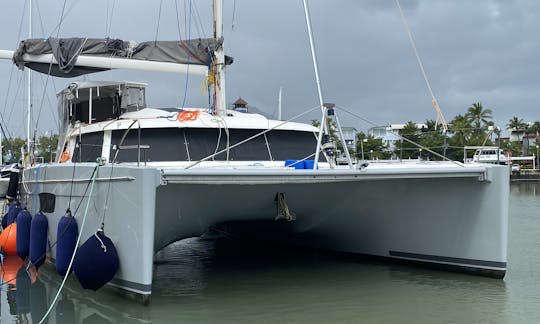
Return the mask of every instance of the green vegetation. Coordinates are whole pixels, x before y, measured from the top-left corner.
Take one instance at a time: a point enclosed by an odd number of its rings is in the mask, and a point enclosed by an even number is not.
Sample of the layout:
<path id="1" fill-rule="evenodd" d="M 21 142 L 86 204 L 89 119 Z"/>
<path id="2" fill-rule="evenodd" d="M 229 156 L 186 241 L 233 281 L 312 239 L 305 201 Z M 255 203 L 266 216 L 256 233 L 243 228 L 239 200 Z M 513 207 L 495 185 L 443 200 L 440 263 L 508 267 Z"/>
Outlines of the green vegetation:
<path id="1" fill-rule="evenodd" d="M 420 128 L 410 120 L 399 133 L 403 139 L 394 143 L 394 148 L 391 152 L 388 146 L 383 143 L 381 139 L 371 137 L 361 132 L 357 136 L 356 157 L 362 159 L 362 147 L 365 159 L 378 158 L 383 159 L 391 157 L 405 159 L 422 157 L 423 159 L 438 160 L 443 159 L 430 151 L 454 160 L 463 160 L 463 146 L 491 146 L 498 145 L 507 152 L 511 152 L 512 156 L 519 156 L 523 154 L 531 155 L 537 147 L 529 147 L 528 152 L 522 152 L 522 146 L 521 142 L 500 141 L 501 129 L 494 126 L 491 110 L 483 107 L 478 101 L 469 107 L 464 114 L 457 115 L 450 121 L 448 130 L 445 134 L 441 126 L 437 127 L 435 121 L 427 120 L 424 127 Z M 540 121 L 528 124 L 518 117 L 512 117 L 506 126 L 509 130 L 521 132 L 526 136 L 540 139 Z M 467 153 L 471 155 L 475 152 L 471 151 Z"/>
<path id="2" fill-rule="evenodd" d="M 44 136 L 40 137 L 36 140 L 35 155 L 37 162 L 50 162 L 54 160 L 57 147 L 58 139 L 58 135 L 56 134 L 51 136 Z M 21 138 L 11 138 L 9 139 L 4 139 L 2 145 L 3 143 L 3 161 L 7 163 L 13 163 L 17 162 L 21 160 L 21 148 L 26 146 L 26 140 Z"/>

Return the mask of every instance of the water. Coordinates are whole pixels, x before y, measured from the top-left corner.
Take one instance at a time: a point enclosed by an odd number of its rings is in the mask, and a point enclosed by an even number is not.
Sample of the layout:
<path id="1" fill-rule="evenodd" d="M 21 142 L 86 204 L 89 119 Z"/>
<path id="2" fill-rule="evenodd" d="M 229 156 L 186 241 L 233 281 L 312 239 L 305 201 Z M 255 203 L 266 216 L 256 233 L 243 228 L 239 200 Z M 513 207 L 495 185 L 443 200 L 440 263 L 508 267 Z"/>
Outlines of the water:
<path id="1" fill-rule="evenodd" d="M 540 184 L 517 184 L 511 186 L 509 248 L 509 268 L 505 279 L 501 280 L 369 260 L 348 260 L 311 251 L 300 251 L 284 247 L 249 246 L 226 240 L 217 243 L 192 239 L 177 243 L 156 255 L 154 290 L 151 303 L 148 307 L 125 299 L 108 290 L 90 292 L 82 290 L 73 276 L 68 280 L 60 302 L 51 313 L 48 323 L 178 323 L 182 322 L 225 323 L 280 323 L 347 323 L 356 322 L 379 323 L 540 323 Z M 61 281 L 51 268 L 44 269 L 36 278 L 31 278 L 15 264 L 5 268 L 4 279 L 17 278 L 0 288 L 1 323 L 37 323 L 54 296 Z"/>

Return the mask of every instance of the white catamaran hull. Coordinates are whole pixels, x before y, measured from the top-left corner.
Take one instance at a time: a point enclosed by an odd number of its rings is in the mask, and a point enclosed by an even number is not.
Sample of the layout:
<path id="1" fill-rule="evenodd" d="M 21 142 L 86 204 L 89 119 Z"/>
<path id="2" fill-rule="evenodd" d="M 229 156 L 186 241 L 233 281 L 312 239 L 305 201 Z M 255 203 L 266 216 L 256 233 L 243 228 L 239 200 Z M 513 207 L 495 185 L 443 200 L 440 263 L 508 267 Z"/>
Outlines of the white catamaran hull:
<path id="1" fill-rule="evenodd" d="M 419 163 L 406 165 L 370 166 L 361 170 L 308 170 L 251 168 L 235 169 L 184 169 L 107 165 L 100 168 L 82 235 L 82 243 L 104 222 L 106 235 L 115 243 L 120 259 L 120 269 L 111 285 L 139 294 L 146 298 L 151 294 L 153 259 L 155 253 L 170 243 L 180 239 L 201 235 L 211 227 L 226 223 L 252 225 L 263 235 L 273 233 L 291 234 L 298 243 L 330 250 L 412 260 L 462 267 L 503 278 L 506 270 L 507 255 L 508 167 L 492 165 L 460 166 L 449 163 Z M 57 195 L 55 213 L 47 213 L 51 243 L 56 242 L 57 224 L 69 205 L 76 214 L 80 229 L 89 191 L 88 183 L 95 166 L 90 163 L 77 163 L 75 181 L 72 181 L 73 164 L 58 164 L 33 167 L 24 171 L 23 194 L 31 211 L 37 211 L 38 193 L 47 192 Z M 287 206 L 296 217 L 294 221 L 277 220 L 277 196 L 282 192 Z M 54 261 L 54 249 L 48 252 Z"/>

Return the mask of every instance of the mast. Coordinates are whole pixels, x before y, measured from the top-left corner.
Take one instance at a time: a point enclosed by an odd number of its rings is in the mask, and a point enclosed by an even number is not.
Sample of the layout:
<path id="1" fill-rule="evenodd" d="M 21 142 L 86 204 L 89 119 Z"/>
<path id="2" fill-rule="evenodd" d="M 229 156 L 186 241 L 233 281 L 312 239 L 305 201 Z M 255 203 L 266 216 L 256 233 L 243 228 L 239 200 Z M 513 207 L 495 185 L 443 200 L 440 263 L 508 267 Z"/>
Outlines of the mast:
<path id="1" fill-rule="evenodd" d="M 345 151 L 349 167 L 353 168 L 352 162 L 342 131 L 340 123 L 334 110 L 335 104 L 324 103 L 321 83 L 319 75 L 319 71 L 318 64 L 312 30 L 309 9 L 308 2 L 307 0 L 303 0 L 303 4 L 311 51 L 319 99 L 322 115 L 319 134 L 317 140 L 317 145 L 315 155 L 314 169 L 317 169 L 317 162 L 319 159 L 319 155 L 321 148 L 324 148 L 323 139 L 323 133 L 327 141 L 330 134 L 327 117 L 334 117 L 338 127 L 344 151 Z M 333 162 L 329 159 L 329 163 L 333 168 Z"/>
<path id="2" fill-rule="evenodd" d="M 223 44 L 215 52 L 214 72 L 215 78 L 215 92 L 216 96 L 215 101 L 215 110 L 218 115 L 222 116 L 226 115 L 225 79 L 225 58 Z M 223 0 L 213 0 L 214 33 L 214 37 L 217 41 L 223 37 Z"/>
<path id="3" fill-rule="evenodd" d="M 281 120 L 282 118 L 282 88 L 280 85 L 278 100 L 278 120 Z"/>
<path id="4" fill-rule="evenodd" d="M 28 94 L 27 101 L 27 152 L 31 157 L 32 151 L 31 153 L 32 145 L 32 140 L 31 136 L 32 136 L 31 128 L 32 124 L 31 120 L 32 114 L 32 74 L 30 69 L 26 69 L 28 70 L 27 75 L 28 73 L 27 80 L 27 96 Z M 29 0 L 29 25 L 28 38 L 32 40 L 32 0 Z"/>

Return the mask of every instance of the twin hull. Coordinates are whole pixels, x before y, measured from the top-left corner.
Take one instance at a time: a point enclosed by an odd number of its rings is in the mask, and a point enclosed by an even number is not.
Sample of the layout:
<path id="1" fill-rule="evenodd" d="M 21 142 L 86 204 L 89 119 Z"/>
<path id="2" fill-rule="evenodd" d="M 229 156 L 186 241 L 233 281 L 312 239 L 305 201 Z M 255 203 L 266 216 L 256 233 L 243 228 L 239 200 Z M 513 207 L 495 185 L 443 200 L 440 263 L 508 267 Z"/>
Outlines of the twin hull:
<path id="1" fill-rule="evenodd" d="M 508 169 L 500 166 L 403 168 L 347 170 L 228 169 L 161 169 L 150 167 L 107 165 L 99 168 L 93 192 L 89 199 L 89 180 L 96 165 L 89 163 L 43 165 L 24 170 L 22 192 L 30 211 L 35 213 L 39 207 L 38 193 L 47 192 L 57 196 L 54 213 L 45 213 L 49 220 L 50 247 L 56 240 L 58 222 L 69 206 L 76 216 L 82 236 L 81 244 L 104 223 L 104 232 L 115 243 L 120 259 L 120 269 L 110 285 L 147 297 L 151 294 L 153 259 L 155 253 L 170 243 L 180 239 L 201 235 L 212 226 L 227 223 L 256 224 L 257 236 L 279 232 L 293 235 L 298 243 L 330 250 L 397 258 L 459 266 L 502 277 L 506 271 L 508 204 Z M 296 217 L 294 221 L 274 220 L 278 213 L 276 196 L 283 193 L 285 204 Z M 56 251 L 52 248 L 48 253 L 54 261 Z M 89 207 L 84 225 L 83 218 L 87 203 Z"/>

